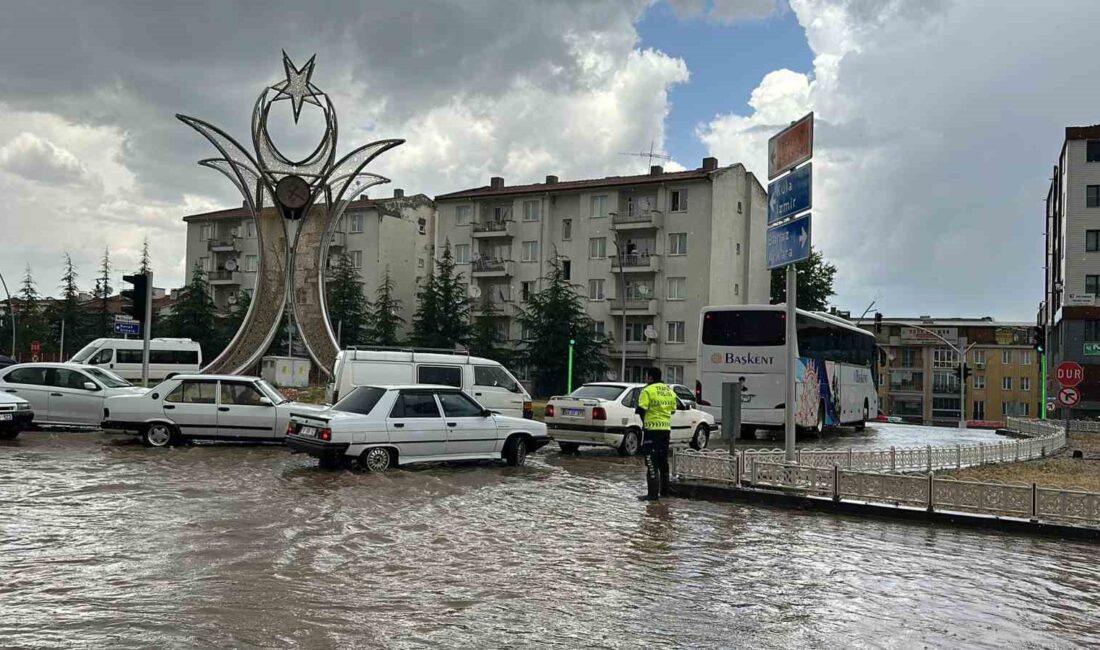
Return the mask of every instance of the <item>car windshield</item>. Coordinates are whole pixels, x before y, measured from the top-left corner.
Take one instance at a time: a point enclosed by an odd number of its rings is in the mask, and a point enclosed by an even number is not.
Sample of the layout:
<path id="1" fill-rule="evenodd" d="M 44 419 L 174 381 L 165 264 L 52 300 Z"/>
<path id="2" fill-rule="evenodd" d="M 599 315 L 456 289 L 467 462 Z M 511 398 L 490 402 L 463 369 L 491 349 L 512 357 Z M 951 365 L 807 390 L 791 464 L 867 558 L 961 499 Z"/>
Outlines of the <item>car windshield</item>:
<path id="1" fill-rule="evenodd" d="M 75 363 L 83 363 L 93 355 L 99 348 L 94 342 L 85 346 L 72 357 L 71 361 Z"/>
<path id="2" fill-rule="evenodd" d="M 613 400 L 623 393 L 626 388 L 624 386 L 604 385 L 584 385 L 571 393 L 569 397 L 608 400 Z"/>
<path id="3" fill-rule="evenodd" d="M 272 400 L 273 404 L 279 404 L 286 403 L 290 401 L 277 389 L 264 380 L 260 380 L 255 383 L 267 397 Z"/>
<path id="4" fill-rule="evenodd" d="M 355 413 L 366 415 L 370 413 L 381 398 L 385 394 L 386 390 L 378 387 L 368 387 L 362 386 L 356 388 L 332 407 L 333 410 Z"/>
<path id="5" fill-rule="evenodd" d="M 116 388 L 129 387 L 134 385 L 117 375 L 109 371 L 96 367 L 88 367 L 82 369 L 95 378 L 108 388 Z"/>

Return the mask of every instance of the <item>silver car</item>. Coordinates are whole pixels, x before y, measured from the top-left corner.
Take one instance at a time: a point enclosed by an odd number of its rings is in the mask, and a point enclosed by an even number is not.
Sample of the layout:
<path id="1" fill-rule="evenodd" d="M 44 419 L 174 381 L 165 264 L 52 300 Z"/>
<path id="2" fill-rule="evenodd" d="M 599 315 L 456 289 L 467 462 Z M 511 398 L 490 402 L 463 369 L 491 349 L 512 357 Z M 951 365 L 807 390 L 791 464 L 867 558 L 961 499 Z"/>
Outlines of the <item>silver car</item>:
<path id="1" fill-rule="evenodd" d="M 108 399 L 101 417 L 104 431 L 139 434 L 148 446 L 164 447 L 191 439 L 250 441 L 282 441 L 287 430 L 290 408 L 302 412 L 325 407 L 291 402 L 264 380 L 248 376 L 178 375 L 159 384 L 143 395 L 118 397 Z"/>
<path id="2" fill-rule="evenodd" d="M 107 370 L 88 365 L 68 363 L 26 363 L 11 366 L 0 370 L 0 391 L 22 398 L 30 403 L 35 415 L 34 419 L 35 425 L 97 428 L 102 419 L 105 399 L 116 396 L 144 394 L 146 389 L 133 386 L 127 381 Z"/>
<path id="3" fill-rule="evenodd" d="M 31 427 L 34 416 L 30 403 L 26 400 L 0 391 L 0 440 L 11 440 L 17 437 L 20 432 Z"/>

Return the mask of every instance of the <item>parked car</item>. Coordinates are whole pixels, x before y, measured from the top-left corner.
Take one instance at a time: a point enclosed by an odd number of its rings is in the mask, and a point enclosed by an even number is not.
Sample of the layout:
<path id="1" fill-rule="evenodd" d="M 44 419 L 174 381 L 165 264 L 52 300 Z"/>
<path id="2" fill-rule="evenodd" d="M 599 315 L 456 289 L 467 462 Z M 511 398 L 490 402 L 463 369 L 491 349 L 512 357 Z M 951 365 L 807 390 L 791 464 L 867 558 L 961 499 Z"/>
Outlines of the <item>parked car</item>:
<path id="1" fill-rule="evenodd" d="M 281 441 L 286 433 L 291 408 L 300 411 L 322 407 L 291 402 L 264 380 L 254 377 L 206 375 L 178 375 L 159 384 L 142 395 L 114 397 L 107 400 L 102 413 L 102 427 L 106 432 L 138 434 L 148 446 L 164 447 L 192 439 L 251 441 Z"/>
<path id="2" fill-rule="evenodd" d="M 100 338 L 89 343 L 72 357 L 71 362 L 95 365 L 107 369 L 128 380 L 140 380 L 142 376 L 143 354 L 143 341 L 139 339 Z M 182 338 L 155 338 L 150 340 L 149 375 L 151 382 L 165 379 L 176 374 L 198 373 L 202 366 L 201 344 L 190 339 Z"/>
<path id="3" fill-rule="evenodd" d="M 31 427 L 34 415 L 30 402 L 15 395 L 0 392 L 0 440 L 10 440 L 16 438 L 19 433 Z"/>
<path id="4" fill-rule="evenodd" d="M 367 349 L 349 348 L 338 353 L 334 368 L 333 382 L 328 389 L 325 400 L 333 404 L 357 385 L 389 385 L 426 384 L 451 386 L 465 391 L 485 407 L 507 416 L 533 418 L 531 397 L 516 378 L 498 362 L 469 355 L 412 349 L 388 348 Z"/>
<path id="5" fill-rule="evenodd" d="M 582 446 L 604 446 L 616 448 L 621 455 L 628 456 L 638 453 L 642 437 L 642 421 L 635 412 L 638 396 L 645 384 L 613 382 L 596 382 L 585 384 L 567 396 L 551 397 L 546 406 L 545 419 L 551 435 L 565 453 L 574 453 Z M 696 407 L 692 392 L 683 385 L 670 385 L 679 399 L 679 408 L 672 418 L 671 442 L 676 443 L 687 443 L 694 449 L 706 449 L 710 434 L 716 428 L 714 417 Z"/>
<path id="6" fill-rule="evenodd" d="M 354 389 L 329 410 L 307 412 L 296 409 L 292 411 L 286 442 L 290 449 L 317 457 L 322 467 L 334 467 L 353 460 L 366 470 L 380 472 L 394 466 L 420 462 L 501 459 L 513 466 L 523 465 L 528 454 L 549 443 L 546 426 L 533 420 L 502 415 L 485 407 L 456 387 L 433 385 L 400 385 L 396 386 L 361 386 Z"/>
<path id="7" fill-rule="evenodd" d="M 4 355 L 0 355 L 0 369 L 2 369 L 18 363 L 14 358 Z"/>
<path id="8" fill-rule="evenodd" d="M 69 363 L 26 363 L 16 365 L 0 370 L 0 391 L 17 396 L 29 401 L 35 414 L 35 425 L 78 427 L 97 427 L 102 420 L 104 401 L 113 396 L 143 394 L 147 389 L 135 387 L 124 379 L 107 370 L 93 366 Z"/>

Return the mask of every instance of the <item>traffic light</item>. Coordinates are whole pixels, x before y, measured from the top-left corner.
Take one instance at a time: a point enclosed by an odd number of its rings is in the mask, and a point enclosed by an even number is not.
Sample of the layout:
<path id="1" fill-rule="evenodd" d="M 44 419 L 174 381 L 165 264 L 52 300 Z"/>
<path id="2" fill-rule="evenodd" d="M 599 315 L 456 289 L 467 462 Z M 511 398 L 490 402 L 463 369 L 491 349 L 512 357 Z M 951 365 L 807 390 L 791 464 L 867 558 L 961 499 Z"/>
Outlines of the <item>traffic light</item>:
<path id="1" fill-rule="evenodd" d="M 971 375 L 971 368 L 965 364 L 961 364 L 955 368 L 953 374 L 958 378 L 964 381 Z"/>
<path id="2" fill-rule="evenodd" d="M 1041 353 L 1043 352 L 1045 344 L 1045 325 L 1039 325 L 1032 328 L 1033 345 L 1036 350 Z"/>
<path id="3" fill-rule="evenodd" d="M 875 325 L 875 334 L 881 334 L 882 330 L 882 323 L 883 317 L 880 312 L 876 312 L 874 317 Z"/>
<path id="4" fill-rule="evenodd" d="M 123 275 L 123 281 L 132 285 L 134 289 L 122 290 L 121 294 L 123 301 L 123 311 L 137 321 L 143 323 L 145 319 L 147 301 L 149 296 L 149 277 L 145 274 Z"/>

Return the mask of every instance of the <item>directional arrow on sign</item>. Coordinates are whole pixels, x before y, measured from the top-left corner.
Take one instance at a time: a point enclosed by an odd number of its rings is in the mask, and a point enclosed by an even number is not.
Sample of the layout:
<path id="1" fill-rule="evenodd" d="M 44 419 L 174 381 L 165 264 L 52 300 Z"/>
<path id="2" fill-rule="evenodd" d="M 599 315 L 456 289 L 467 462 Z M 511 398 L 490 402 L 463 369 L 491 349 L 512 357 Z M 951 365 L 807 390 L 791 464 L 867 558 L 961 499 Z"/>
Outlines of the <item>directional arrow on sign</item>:
<path id="1" fill-rule="evenodd" d="M 805 248 L 808 235 L 806 229 L 802 227 L 799 237 L 799 243 L 802 248 Z"/>

